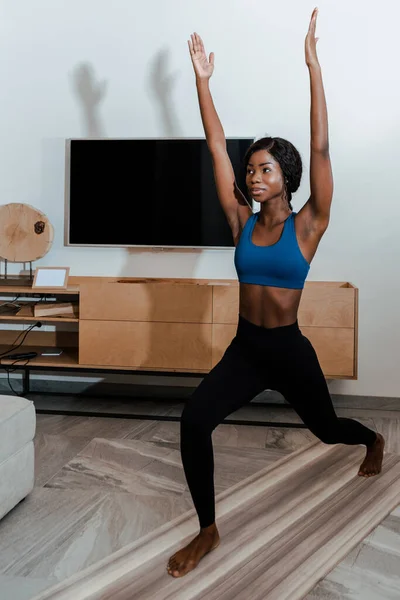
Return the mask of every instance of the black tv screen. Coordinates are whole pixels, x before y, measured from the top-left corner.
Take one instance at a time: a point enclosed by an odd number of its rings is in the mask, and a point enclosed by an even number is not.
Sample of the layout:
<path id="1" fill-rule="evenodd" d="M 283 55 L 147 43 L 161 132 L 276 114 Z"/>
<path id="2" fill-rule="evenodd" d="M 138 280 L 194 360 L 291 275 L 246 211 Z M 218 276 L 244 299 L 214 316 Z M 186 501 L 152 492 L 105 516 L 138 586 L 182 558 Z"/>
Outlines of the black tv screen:
<path id="1" fill-rule="evenodd" d="M 229 247 L 234 245 L 230 229 L 218 200 L 210 154 L 204 139 L 104 139 L 98 140 L 74 139 L 67 142 L 67 201 L 66 245 L 114 246 L 187 247 Z M 245 192 L 245 172 L 243 160 L 245 153 L 253 138 L 228 138 L 227 143 L 228 152 L 232 162 L 238 185 Z"/>

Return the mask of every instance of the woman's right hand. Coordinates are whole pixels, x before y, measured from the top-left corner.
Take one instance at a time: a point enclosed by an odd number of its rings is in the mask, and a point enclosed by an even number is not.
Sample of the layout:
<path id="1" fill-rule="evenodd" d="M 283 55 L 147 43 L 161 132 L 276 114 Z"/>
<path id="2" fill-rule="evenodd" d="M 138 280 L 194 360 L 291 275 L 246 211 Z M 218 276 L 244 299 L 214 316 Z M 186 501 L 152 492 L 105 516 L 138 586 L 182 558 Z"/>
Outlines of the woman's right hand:
<path id="1" fill-rule="evenodd" d="M 195 74 L 197 79 L 201 79 L 206 80 L 210 78 L 214 69 L 214 53 L 211 52 L 208 60 L 201 37 L 197 33 L 191 34 L 191 40 L 188 41 L 189 48 Z"/>

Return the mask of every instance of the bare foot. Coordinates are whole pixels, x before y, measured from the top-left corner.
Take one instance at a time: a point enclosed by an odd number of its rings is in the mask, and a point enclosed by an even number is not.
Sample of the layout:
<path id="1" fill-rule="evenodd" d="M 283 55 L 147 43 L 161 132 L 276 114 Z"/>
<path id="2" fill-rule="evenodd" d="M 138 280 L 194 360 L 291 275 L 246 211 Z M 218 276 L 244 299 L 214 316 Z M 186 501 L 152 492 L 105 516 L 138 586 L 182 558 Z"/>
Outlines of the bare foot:
<path id="1" fill-rule="evenodd" d="M 186 547 L 179 551 L 170 558 L 167 569 L 168 573 L 174 577 L 182 577 L 195 568 L 203 557 L 218 546 L 220 542 L 219 534 L 215 524 L 202 530 L 201 528 L 199 535 L 190 542 Z"/>
<path id="2" fill-rule="evenodd" d="M 362 464 L 358 473 L 359 476 L 370 477 L 377 474 L 381 472 L 381 468 L 382 464 L 385 441 L 382 435 L 378 433 L 377 435 L 377 439 L 373 446 L 367 449 L 366 456 Z"/>

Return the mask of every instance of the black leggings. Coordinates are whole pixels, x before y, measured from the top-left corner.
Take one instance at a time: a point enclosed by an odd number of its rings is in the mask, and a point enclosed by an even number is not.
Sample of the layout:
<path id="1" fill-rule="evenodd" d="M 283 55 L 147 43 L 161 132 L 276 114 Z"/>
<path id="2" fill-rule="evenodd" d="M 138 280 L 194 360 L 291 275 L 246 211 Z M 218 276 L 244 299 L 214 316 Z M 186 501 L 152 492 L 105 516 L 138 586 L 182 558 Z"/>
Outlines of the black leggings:
<path id="1" fill-rule="evenodd" d="M 291 325 L 269 329 L 254 325 L 240 316 L 236 335 L 221 360 L 202 381 L 186 404 L 181 417 L 181 445 L 182 461 L 187 481 L 199 519 L 201 528 L 210 526 L 215 520 L 214 463 L 212 440 L 212 432 L 226 417 L 250 401 L 258 394 L 267 389 L 279 391 L 292 406 L 312 433 L 326 444 L 373 445 L 376 439 L 375 433 L 357 421 L 345 418 L 338 418 L 335 413 L 324 376 L 314 349 L 308 339 L 302 335 L 297 322 Z"/>

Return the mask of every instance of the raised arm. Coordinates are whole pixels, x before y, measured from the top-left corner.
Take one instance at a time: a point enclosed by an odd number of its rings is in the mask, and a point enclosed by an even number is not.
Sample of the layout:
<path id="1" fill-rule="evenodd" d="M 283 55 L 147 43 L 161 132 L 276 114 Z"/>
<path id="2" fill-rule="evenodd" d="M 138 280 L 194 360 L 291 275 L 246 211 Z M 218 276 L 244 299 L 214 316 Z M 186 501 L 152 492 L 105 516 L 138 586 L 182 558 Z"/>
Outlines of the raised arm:
<path id="1" fill-rule="evenodd" d="M 315 36 L 316 22 L 318 12 L 316 8 L 313 12 L 305 42 L 305 55 L 310 77 L 311 99 L 310 121 L 311 129 L 310 152 L 310 184 L 311 192 L 310 197 L 304 208 L 313 223 L 313 229 L 323 232 L 328 227 L 333 191 L 333 181 L 329 151 L 328 122 L 327 110 L 322 78 L 321 68 L 317 57 L 316 44 L 318 40 Z"/>
<path id="2" fill-rule="evenodd" d="M 209 81 L 214 69 L 214 53 L 207 58 L 202 40 L 198 34 L 194 33 L 188 43 L 195 74 L 201 116 L 205 133 L 207 144 L 211 154 L 217 191 L 220 202 L 231 228 L 235 244 L 238 239 L 241 230 L 248 218 L 252 213 L 251 207 L 237 186 L 233 169 L 227 150 L 226 141 L 224 131 L 214 105 L 209 86 Z"/>

